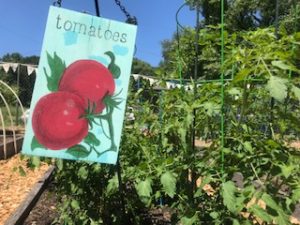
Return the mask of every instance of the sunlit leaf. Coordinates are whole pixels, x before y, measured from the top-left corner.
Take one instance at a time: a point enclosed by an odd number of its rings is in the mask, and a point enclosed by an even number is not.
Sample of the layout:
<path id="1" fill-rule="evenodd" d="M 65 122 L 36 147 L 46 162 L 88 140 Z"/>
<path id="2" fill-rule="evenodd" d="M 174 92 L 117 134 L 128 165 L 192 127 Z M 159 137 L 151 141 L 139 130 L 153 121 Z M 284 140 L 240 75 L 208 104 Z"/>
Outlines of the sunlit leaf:
<path id="1" fill-rule="evenodd" d="M 272 222 L 272 217 L 262 208 L 256 204 L 252 205 L 249 209 L 249 211 L 255 215 L 257 217 L 261 219 L 266 222 Z"/>
<path id="2" fill-rule="evenodd" d="M 235 194 L 236 190 L 235 184 L 231 181 L 228 181 L 224 183 L 223 182 L 222 189 L 223 203 L 228 209 L 230 211 L 233 213 L 236 213 L 236 198 Z"/>
<path id="3" fill-rule="evenodd" d="M 275 99 L 280 102 L 283 102 L 286 97 L 287 97 L 287 85 L 288 80 L 280 77 L 274 76 L 270 76 L 270 78 L 267 84 L 266 88 L 269 92 L 271 96 Z"/>
<path id="4" fill-rule="evenodd" d="M 118 190 L 119 185 L 118 178 L 117 174 L 116 174 L 108 181 L 107 190 L 108 194 L 110 195 L 116 193 Z"/>
<path id="5" fill-rule="evenodd" d="M 142 197 L 150 197 L 152 192 L 151 181 L 150 179 L 145 179 L 147 180 L 141 181 L 136 185 L 136 189 L 139 196 Z"/>
<path id="6" fill-rule="evenodd" d="M 176 179 L 174 175 L 171 172 L 167 171 L 161 177 L 161 179 L 160 179 L 163 186 L 163 188 L 167 195 L 168 195 L 172 198 L 173 198 L 176 192 Z"/>

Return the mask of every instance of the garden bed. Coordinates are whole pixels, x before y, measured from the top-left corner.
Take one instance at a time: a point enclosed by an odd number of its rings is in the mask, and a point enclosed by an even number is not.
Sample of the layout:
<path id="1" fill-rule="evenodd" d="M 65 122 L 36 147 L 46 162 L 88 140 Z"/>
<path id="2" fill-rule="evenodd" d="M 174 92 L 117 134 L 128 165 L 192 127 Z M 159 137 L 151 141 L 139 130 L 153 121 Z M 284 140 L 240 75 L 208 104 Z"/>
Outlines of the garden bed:
<path id="1" fill-rule="evenodd" d="M 14 141 L 14 136 L 12 135 L 6 135 L 5 140 L 5 144 L 3 135 L 0 135 L 0 160 L 3 159 L 7 159 L 16 154 L 20 152 L 21 150 L 22 145 L 23 141 L 23 135 L 17 134 L 16 133 L 15 140 L 15 144 Z M 16 143 L 16 147 L 15 145 Z"/>
<path id="2" fill-rule="evenodd" d="M 8 218 L 18 207 L 24 200 L 38 181 L 45 173 L 49 168 L 49 166 L 43 163 L 39 169 L 32 170 L 26 167 L 27 162 L 21 159 L 19 153 L 9 159 L 0 161 L 0 224 L 4 224 L 4 223 Z"/>
<path id="3" fill-rule="evenodd" d="M 32 194 L 37 184 L 38 184 L 45 180 L 43 178 L 47 170 L 49 170 L 49 166 L 44 164 L 39 169 L 33 170 L 27 169 L 26 165 L 26 161 L 20 159 L 20 155 L 16 155 L 11 158 L 12 159 L 0 161 L 0 224 L 3 224 L 8 218 L 17 217 L 21 207 L 24 208 L 24 204 Z M 35 206 L 31 206 L 29 215 L 22 224 L 29 225 L 37 224 L 42 225 L 51 224 L 59 215 L 57 208 L 58 200 L 55 189 L 55 185 L 52 181 L 42 193 Z M 171 224 L 171 210 L 167 206 L 163 206 L 150 210 L 152 211 L 142 210 L 140 215 L 146 223 L 143 224 L 156 225 L 166 225 Z M 300 208 L 299 205 L 289 219 L 294 224 L 300 224 Z M 210 144 L 203 141 L 196 141 L 196 147 L 208 147 Z M 291 146 L 300 149 L 300 142 L 292 142 Z M 26 171 L 26 176 L 22 175 L 22 170 Z"/>

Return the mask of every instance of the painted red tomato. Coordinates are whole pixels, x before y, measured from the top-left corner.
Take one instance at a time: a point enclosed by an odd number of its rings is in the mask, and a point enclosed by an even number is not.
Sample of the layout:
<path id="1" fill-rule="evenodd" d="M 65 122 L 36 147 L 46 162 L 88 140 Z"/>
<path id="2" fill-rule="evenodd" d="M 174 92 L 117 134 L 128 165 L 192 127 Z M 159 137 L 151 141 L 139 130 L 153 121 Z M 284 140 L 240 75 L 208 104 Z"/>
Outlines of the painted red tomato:
<path id="1" fill-rule="evenodd" d="M 65 91 L 77 94 L 77 95 L 82 97 L 85 101 L 85 107 L 88 108 L 88 102 L 90 102 L 90 105 L 95 105 L 96 107 L 94 113 L 101 113 L 105 106 L 103 100 L 106 95 L 113 95 L 115 88 L 115 84 L 113 76 L 109 70 L 105 66 L 98 62 L 93 60 L 78 60 L 69 65 L 65 70 L 60 81 L 58 91 Z"/>
<path id="2" fill-rule="evenodd" d="M 32 125 L 35 136 L 39 143 L 48 148 L 54 150 L 58 150 L 71 147 L 77 144 L 83 140 L 83 138 L 87 136 L 88 132 L 88 123 L 87 119 L 81 117 L 85 112 L 84 107 L 84 103 L 83 99 L 76 95 L 72 93 L 58 91 L 58 92 L 48 94 L 42 97 L 37 103 L 34 109 L 32 119 Z"/>

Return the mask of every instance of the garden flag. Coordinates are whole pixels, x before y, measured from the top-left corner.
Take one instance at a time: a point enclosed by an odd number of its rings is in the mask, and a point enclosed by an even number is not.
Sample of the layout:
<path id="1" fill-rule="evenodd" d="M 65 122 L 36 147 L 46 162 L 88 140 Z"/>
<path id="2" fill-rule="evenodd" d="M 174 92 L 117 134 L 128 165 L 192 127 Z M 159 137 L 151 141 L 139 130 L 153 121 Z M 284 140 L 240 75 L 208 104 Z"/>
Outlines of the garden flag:
<path id="1" fill-rule="evenodd" d="M 30 116 L 26 126 L 26 130 L 23 144 L 22 153 L 32 155 L 77 160 L 93 161 L 103 163 L 115 164 L 117 160 L 125 111 L 126 101 L 136 34 L 136 26 L 89 15 L 51 6 L 49 12 L 37 76 L 30 109 Z"/>

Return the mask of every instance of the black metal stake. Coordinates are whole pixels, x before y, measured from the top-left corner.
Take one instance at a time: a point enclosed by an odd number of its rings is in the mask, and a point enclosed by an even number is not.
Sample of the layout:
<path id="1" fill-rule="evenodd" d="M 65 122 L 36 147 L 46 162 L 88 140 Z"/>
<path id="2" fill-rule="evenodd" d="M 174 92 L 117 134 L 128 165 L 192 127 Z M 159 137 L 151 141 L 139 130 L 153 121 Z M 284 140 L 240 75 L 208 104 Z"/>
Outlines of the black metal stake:
<path id="1" fill-rule="evenodd" d="M 199 21 L 200 17 L 200 7 L 199 3 L 197 3 L 196 10 L 196 26 L 195 45 L 195 54 L 196 52 L 195 58 L 194 77 L 194 97 L 193 95 L 194 101 L 196 100 L 197 90 L 197 81 L 196 83 L 198 76 L 198 66 L 199 46 L 199 37 L 200 25 Z M 193 158 L 195 157 L 195 144 L 196 128 L 195 130 L 196 124 L 196 109 L 193 109 L 193 115 L 192 134 L 192 153 L 194 157 Z M 191 168 L 191 195 L 192 197 L 196 186 L 196 182 L 194 168 Z"/>
<path id="2" fill-rule="evenodd" d="M 100 10 L 98 0 L 94 0 L 95 4 L 96 14 L 97 17 L 100 17 Z"/>
<path id="3" fill-rule="evenodd" d="M 118 158 L 116 166 L 117 172 L 118 181 L 119 185 L 120 198 L 122 207 L 122 217 L 121 219 L 123 223 L 126 222 L 124 223 L 128 222 L 127 219 L 126 215 L 125 204 L 123 188 L 121 173 L 121 167 Z M 96 14 L 97 17 L 100 17 L 100 8 L 98 2 L 98 0 L 95 0 L 95 4 Z"/>

